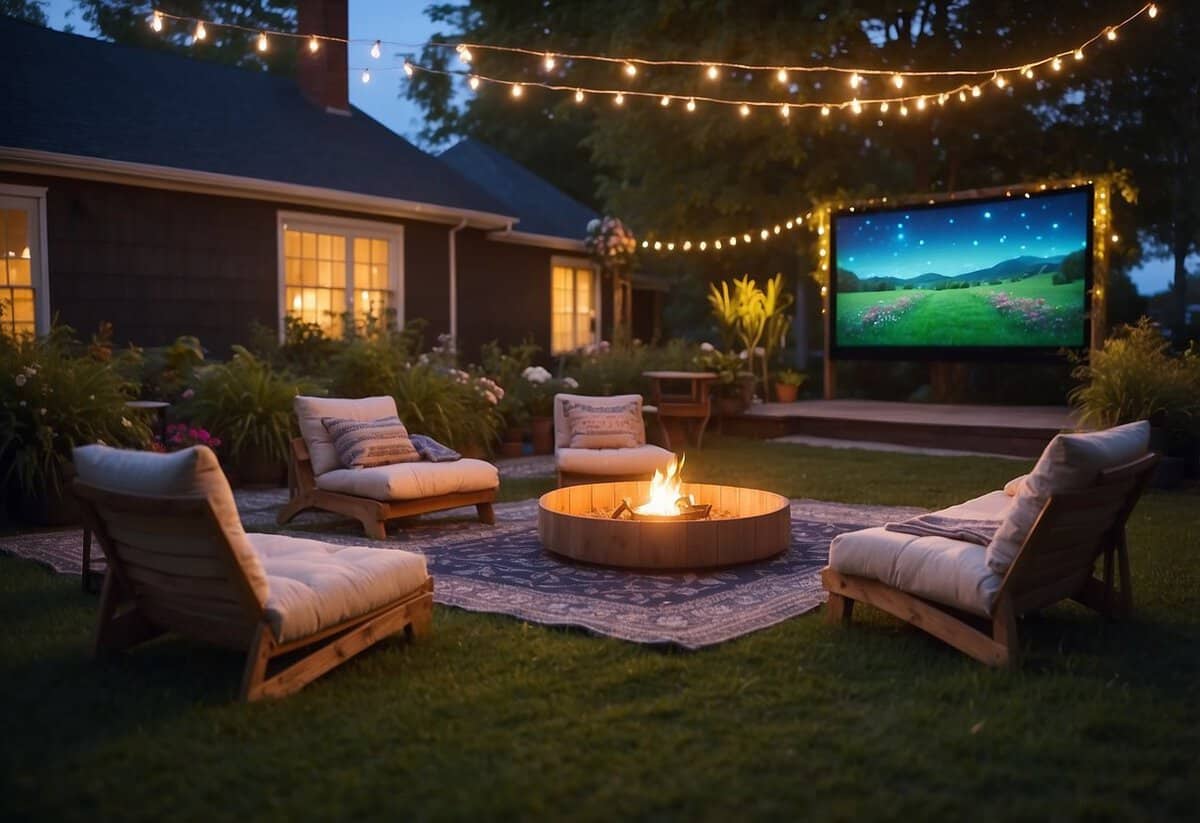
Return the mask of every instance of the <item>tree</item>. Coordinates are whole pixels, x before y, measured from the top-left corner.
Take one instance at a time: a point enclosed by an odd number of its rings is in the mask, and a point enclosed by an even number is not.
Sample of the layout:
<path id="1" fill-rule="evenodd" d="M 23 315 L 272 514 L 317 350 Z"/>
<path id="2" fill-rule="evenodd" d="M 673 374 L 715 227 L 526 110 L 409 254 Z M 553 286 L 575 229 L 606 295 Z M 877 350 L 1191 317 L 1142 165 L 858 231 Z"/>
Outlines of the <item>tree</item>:
<path id="1" fill-rule="evenodd" d="M 45 26 L 49 23 L 44 8 L 47 0 L 0 0 L 0 15 L 5 15 L 39 25 Z"/>
<path id="2" fill-rule="evenodd" d="M 174 0 L 159 2 L 148 0 L 75 0 L 84 20 L 91 24 L 103 37 L 114 42 L 178 52 L 232 65 L 262 68 L 273 72 L 290 73 L 295 66 L 296 48 L 294 44 L 278 44 L 264 55 L 256 49 L 254 32 L 263 29 L 278 31 L 294 31 L 296 27 L 295 3 L 287 0 Z M 150 20 L 155 9 L 184 17 L 214 21 L 245 27 L 245 31 L 214 26 L 208 31 L 207 38 L 201 43 L 193 43 L 194 26 L 189 22 L 164 19 L 162 32 L 152 31 Z"/>

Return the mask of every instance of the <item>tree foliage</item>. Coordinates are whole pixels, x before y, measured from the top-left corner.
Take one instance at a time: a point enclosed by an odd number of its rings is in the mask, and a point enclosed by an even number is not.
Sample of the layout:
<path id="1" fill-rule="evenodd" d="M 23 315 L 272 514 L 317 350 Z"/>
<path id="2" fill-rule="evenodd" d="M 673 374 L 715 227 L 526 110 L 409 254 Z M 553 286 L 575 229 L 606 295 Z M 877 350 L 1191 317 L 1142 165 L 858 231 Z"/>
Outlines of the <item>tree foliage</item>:
<path id="1" fill-rule="evenodd" d="M 0 0 L 0 15 L 10 16 L 28 22 L 44 26 L 48 24 L 48 19 L 44 8 L 47 0 Z"/>
<path id="2" fill-rule="evenodd" d="M 295 64 L 296 49 L 294 44 L 278 43 L 264 55 L 255 48 L 256 31 L 264 29 L 279 31 L 294 31 L 296 26 L 295 3 L 287 0 L 150 0 L 75 0 L 83 19 L 94 27 L 101 36 L 114 42 L 177 52 L 241 67 L 257 67 L 276 72 L 291 72 Z M 154 9 L 181 16 L 219 22 L 245 27 L 244 31 L 210 26 L 206 40 L 200 43 L 193 43 L 194 26 L 187 22 L 165 19 L 162 33 L 153 31 L 149 24 Z"/>

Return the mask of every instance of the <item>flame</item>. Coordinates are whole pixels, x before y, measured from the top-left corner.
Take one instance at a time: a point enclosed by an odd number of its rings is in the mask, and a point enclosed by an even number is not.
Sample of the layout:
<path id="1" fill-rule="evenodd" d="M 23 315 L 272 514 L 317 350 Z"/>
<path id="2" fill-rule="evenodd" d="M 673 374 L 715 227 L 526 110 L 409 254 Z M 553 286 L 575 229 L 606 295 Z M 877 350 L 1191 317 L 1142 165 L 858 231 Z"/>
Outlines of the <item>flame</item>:
<path id="1" fill-rule="evenodd" d="M 651 482 L 649 500 L 645 503 L 636 507 L 634 511 L 640 515 L 663 516 L 676 516 L 680 514 L 679 501 L 683 496 L 681 489 L 681 473 L 685 458 L 676 459 L 674 455 L 664 471 L 656 470 Z"/>

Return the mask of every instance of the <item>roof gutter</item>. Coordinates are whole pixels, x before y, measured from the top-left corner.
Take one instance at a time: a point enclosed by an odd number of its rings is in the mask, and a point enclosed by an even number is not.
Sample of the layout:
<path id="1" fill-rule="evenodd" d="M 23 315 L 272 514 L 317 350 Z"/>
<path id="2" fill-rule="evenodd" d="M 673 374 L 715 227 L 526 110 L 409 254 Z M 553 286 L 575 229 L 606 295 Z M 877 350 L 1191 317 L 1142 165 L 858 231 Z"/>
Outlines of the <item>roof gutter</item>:
<path id="1" fill-rule="evenodd" d="M 464 217 L 458 224 L 451 228 L 448 234 L 449 242 L 449 332 L 457 348 L 458 338 L 457 285 L 458 281 L 457 274 L 456 235 L 469 224 Z"/>
<path id="2" fill-rule="evenodd" d="M 281 200 L 287 203 L 448 224 L 464 223 L 468 226 L 488 230 L 510 228 L 519 219 L 512 216 L 320 187 L 210 172 L 36 150 L 0 146 L 0 171 L 7 171 L 68 177 L 160 189 L 260 200 Z"/>
<path id="3" fill-rule="evenodd" d="M 583 241 L 564 237 L 514 231 L 511 223 L 502 230 L 488 232 L 486 236 L 491 240 L 523 245 L 528 245 L 565 251 L 582 253 L 586 252 L 586 247 Z"/>

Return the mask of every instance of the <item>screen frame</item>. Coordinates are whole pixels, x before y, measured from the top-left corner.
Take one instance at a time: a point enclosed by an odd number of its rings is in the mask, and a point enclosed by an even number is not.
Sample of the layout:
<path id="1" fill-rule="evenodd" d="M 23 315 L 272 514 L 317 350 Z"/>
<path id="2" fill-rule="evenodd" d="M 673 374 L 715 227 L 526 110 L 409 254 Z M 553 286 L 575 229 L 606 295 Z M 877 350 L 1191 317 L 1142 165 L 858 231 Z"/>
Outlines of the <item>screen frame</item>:
<path id="1" fill-rule="evenodd" d="M 832 212 L 829 218 L 829 274 L 827 320 L 827 341 L 831 360 L 844 360 L 1045 362 L 1062 360 L 1065 351 L 1082 354 L 1089 350 L 1092 330 L 1092 315 L 1095 300 L 1093 289 L 1095 242 L 1094 210 L 1095 206 L 1095 185 L 1090 183 L 1035 190 L 1012 188 L 1010 194 L 970 196 L 949 195 L 935 201 L 861 208 L 856 206 L 845 207 Z M 1083 191 L 1087 196 L 1086 239 L 1084 281 L 1085 302 L 1082 327 L 1083 343 L 1075 347 L 1055 346 L 847 346 L 839 344 L 837 337 L 837 243 L 839 218 L 892 214 L 904 212 L 941 210 L 1026 199 L 1032 202 L 1043 197 Z"/>

